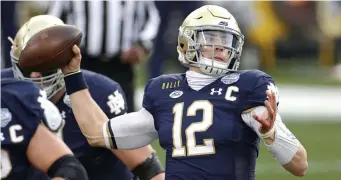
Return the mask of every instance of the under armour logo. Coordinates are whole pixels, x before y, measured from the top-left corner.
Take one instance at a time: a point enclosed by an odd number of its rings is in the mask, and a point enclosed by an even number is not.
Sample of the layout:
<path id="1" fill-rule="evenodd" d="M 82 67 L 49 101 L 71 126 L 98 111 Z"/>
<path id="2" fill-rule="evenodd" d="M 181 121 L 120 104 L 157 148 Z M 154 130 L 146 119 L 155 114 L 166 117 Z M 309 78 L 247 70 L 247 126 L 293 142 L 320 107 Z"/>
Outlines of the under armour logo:
<path id="1" fill-rule="evenodd" d="M 221 95 L 222 94 L 222 90 L 224 89 L 220 88 L 219 89 L 217 92 L 214 87 L 213 89 L 212 87 L 210 95 L 214 95 L 214 93 L 218 93 L 218 95 Z"/>

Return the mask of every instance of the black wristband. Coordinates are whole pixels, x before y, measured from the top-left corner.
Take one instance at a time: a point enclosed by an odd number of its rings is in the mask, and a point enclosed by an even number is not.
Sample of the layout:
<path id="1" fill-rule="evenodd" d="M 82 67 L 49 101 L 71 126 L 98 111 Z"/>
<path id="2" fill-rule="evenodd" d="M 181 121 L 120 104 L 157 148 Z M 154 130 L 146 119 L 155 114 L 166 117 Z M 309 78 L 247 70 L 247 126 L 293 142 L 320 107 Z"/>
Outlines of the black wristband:
<path id="1" fill-rule="evenodd" d="M 88 87 L 86 82 L 81 71 L 79 71 L 79 72 L 71 74 L 65 75 L 64 78 L 67 94 L 70 95 L 78 91 L 85 89 L 89 88 Z"/>
<path id="2" fill-rule="evenodd" d="M 154 150 L 154 152 L 147 158 L 147 159 L 132 170 L 133 174 L 135 175 L 134 179 L 144 180 L 148 180 L 159 174 L 164 172 L 162 165 Z"/>

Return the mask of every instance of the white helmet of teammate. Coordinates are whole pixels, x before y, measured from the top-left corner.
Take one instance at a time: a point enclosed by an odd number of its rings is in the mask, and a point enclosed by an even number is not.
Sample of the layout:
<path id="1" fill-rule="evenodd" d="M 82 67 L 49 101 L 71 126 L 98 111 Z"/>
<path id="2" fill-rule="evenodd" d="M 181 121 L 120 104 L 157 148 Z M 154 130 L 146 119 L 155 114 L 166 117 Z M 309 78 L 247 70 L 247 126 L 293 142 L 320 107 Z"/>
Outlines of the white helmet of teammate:
<path id="1" fill-rule="evenodd" d="M 197 9 L 188 15 L 182 24 L 179 28 L 178 43 L 177 50 L 179 55 L 178 60 L 187 67 L 190 66 L 194 66 L 199 67 L 204 74 L 212 76 L 219 76 L 229 71 L 236 71 L 239 66 L 240 57 L 242 52 L 242 48 L 244 41 L 244 37 L 240 30 L 237 22 L 233 16 L 224 8 L 214 5 L 206 5 Z"/>
<path id="2" fill-rule="evenodd" d="M 12 47 L 10 52 L 13 69 L 14 77 L 19 79 L 32 81 L 40 85 L 41 88 L 47 93 L 47 97 L 50 98 L 53 96 L 61 89 L 65 86 L 62 73 L 60 69 L 56 69 L 55 71 L 46 73 L 42 73 L 42 77 L 32 78 L 31 79 L 30 74 L 26 74 L 22 71 L 18 65 L 20 55 L 22 51 L 25 47 L 27 42 L 37 33 L 42 30 L 56 25 L 64 25 L 64 22 L 60 19 L 54 16 L 48 15 L 40 15 L 33 17 L 23 25 L 17 33 L 14 40 L 9 38 L 12 43 Z"/>

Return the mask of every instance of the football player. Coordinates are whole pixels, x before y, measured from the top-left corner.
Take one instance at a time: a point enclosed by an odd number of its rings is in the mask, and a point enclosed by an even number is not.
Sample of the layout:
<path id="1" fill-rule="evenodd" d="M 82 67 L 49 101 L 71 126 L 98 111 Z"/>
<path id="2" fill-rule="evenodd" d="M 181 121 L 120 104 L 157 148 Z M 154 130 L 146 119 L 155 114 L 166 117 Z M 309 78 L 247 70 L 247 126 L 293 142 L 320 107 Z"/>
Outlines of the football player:
<path id="1" fill-rule="evenodd" d="M 29 173 L 28 170 L 32 165 L 43 172 L 47 174 L 55 180 L 59 179 L 78 180 L 88 180 L 87 174 L 84 168 L 66 145 L 56 136 L 47 129 L 53 131 L 62 125 L 62 119 L 57 109 L 51 102 L 46 99 L 46 93 L 40 90 L 35 84 L 18 80 L 14 78 L 2 78 L 1 81 L 1 168 L 1 179 L 21 180 L 25 179 Z M 42 121 L 46 126 L 41 123 Z"/>
<path id="2" fill-rule="evenodd" d="M 188 15 L 179 29 L 178 46 L 179 61 L 190 69 L 185 73 L 179 74 L 164 75 L 150 80 L 145 88 L 143 103 L 143 107 L 140 111 L 126 114 L 106 121 L 106 115 L 92 99 L 80 68 L 81 55 L 78 47 L 74 45 L 75 56 L 68 65 L 62 68 L 67 91 L 70 97 L 74 114 L 84 134 L 93 146 L 104 146 L 108 148 L 129 149 L 137 148 L 149 143 L 158 138 L 161 146 L 166 150 L 166 179 L 236 179 L 251 180 L 255 179 L 255 171 L 260 139 L 279 163 L 288 171 L 294 175 L 299 176 L 305 175 L 308 167 L 306 150 L 299 141 L 284 124 L 277 110 L 279 100 L 278 90 L 273 79 L 267 74 L 258 70 L 238 70 L 244 38 L 234 17 L 225 9 L 219 6 L 207 5 L 193 11 Z"/>
<path id="3" fill-rule="evenodd" d="M 164 179 L 163 168 L 156 154 L 150 145 L 134 150 L 109 150 L 105 148 L 98 148 L 90 146 L 79 128 L 72 111 L 69 96 L 65 91 L 63 75 L 60 69 L 50 72 L 45 73 L 35 72 L 25 72 L 21 70 L 18 64 L 21 52 L 30 38 L 40 31 L 51 26 L 64 24 L 61 19 L 48 15 L 40 15 L 32 18 L 21 27 L 13 41 L 12 39 L 13 44 L 11 52 L 13 67 L 2 71 L 2 77 L 14 77 L 24 80 L 32 81 L 40 85 L 47 93 L 48 99 L 56 105 L 65 121 L 64 125 L 58 129 L 57 133 L 72 151 L 79 160 L 84 166 L 89 176 L 89 179 L 98 180 L 112 179 L 129 180 L 135 176 L 141 180 L 150 179 Z M 90 94 L 99 105 L 109 118 L 125 114 L 127 110 L 127 106 L 124 93 L 119 84 L 104 76 L 90 71 L 83 70 L 86 81 L 89 86 Z M 37 171 L 29 179 L 37 179 L 44 178 Z"/>

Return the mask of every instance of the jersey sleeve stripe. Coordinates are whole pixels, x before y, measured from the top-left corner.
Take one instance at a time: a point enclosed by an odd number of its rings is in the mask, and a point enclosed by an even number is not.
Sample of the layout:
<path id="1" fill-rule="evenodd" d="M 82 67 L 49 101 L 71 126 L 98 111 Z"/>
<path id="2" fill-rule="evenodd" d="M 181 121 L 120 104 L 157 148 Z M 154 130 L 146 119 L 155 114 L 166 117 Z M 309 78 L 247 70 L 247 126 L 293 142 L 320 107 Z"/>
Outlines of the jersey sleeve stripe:
<path id="1" fill-rule="evenodd" d="M 117 146 L 114 134 L 111 127 L 111 122 L 109 119 L 107 128 L 110 134 L 109 139 L 110 137 L 110 142 L 113 148 L 116 149 L 117 149 Z"/>
<path id="2" fill-rule="evenodd" d="M 105 144 L 108 149 L 117 149 L 117 147 L 114 135 L 110 127 L 111 127 L 111 125 L 110 121 L 107 121 L 103 126 L 103 133 Z"/>
<path id="3" fill-rule="evenodd" d="M 102 129 L 104 138 L 106 148 L 110 149 L 111 147 L 110 148 L 109 137 L 109 132 L 107 126 L 108 128 L 108 121 L 104 123 L 102 128 L 103 130 Z"/>
<path id="4" fill-rule="evenodd" d="M 103 131 L 106 147 L 112 149 L 117 149 L 116 141 L 114 135 L 114 134 L 111 128 L 110 129 L 111 125 L 111 121 L 107 121 L 104 125 L 103 127 Z"/>

